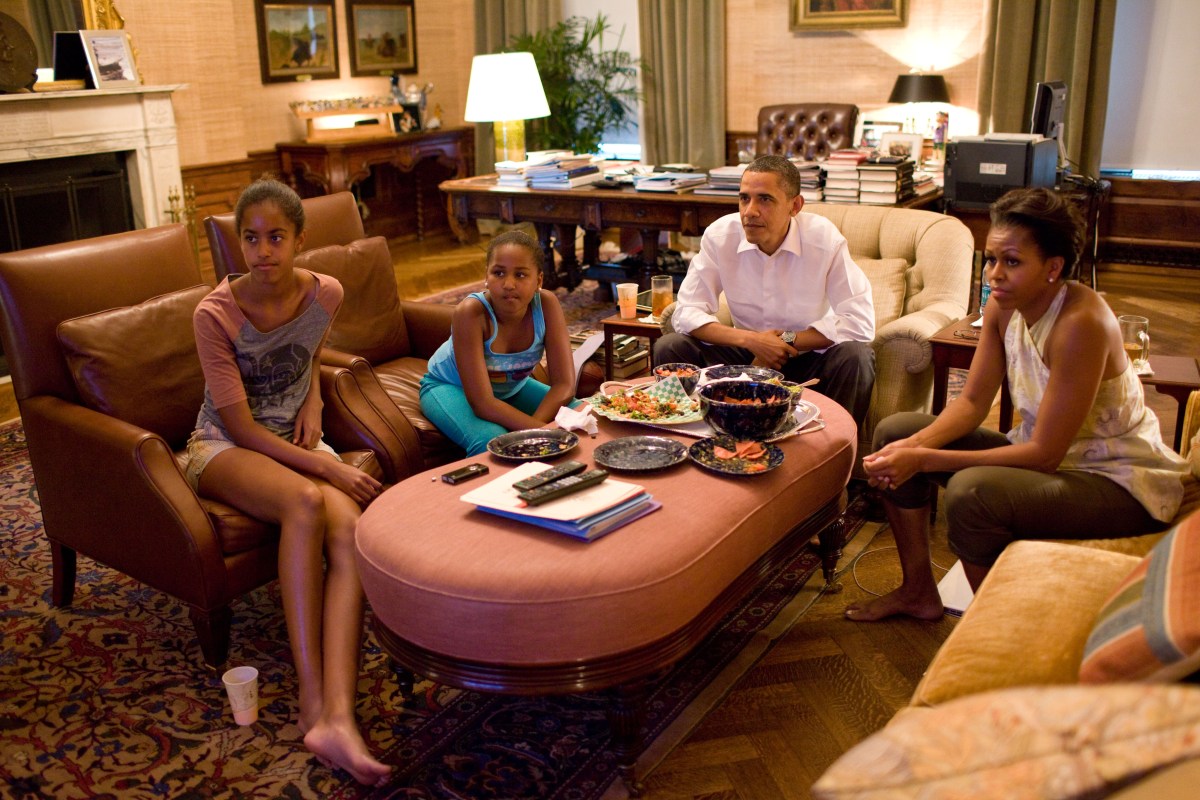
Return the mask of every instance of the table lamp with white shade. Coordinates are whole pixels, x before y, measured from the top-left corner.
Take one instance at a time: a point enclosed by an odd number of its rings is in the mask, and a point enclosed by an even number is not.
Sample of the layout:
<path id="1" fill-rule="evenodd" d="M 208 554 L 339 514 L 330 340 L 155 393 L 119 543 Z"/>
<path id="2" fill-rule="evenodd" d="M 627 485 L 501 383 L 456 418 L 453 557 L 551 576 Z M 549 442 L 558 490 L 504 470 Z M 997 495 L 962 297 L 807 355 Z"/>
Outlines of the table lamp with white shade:
<path id="1" fill-rule="evenodd" d="M 525 129 L 524 120 L 549 116 L 550 112 L 535 61 L 530 52 L 475 55 L 472 65 L 464 118 L 470 122 L 493 122 L 495 141 L 495 161 L 521 161 L 525 159 Z"/>

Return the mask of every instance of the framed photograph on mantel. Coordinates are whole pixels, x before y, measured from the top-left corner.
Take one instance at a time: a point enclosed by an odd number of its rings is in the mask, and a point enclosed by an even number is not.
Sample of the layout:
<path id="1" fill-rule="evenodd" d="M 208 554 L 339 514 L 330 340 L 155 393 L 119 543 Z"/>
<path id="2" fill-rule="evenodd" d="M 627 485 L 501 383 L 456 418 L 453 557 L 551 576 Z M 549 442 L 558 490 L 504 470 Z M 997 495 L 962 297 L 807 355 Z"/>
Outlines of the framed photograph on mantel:
<path id="1" fill-rule="evenodd" d="M 375 76 L 418 72 L 417 59 L 414 0 L 347 0 L 347 18 L 351 56 L 351 75 L 356 76 Z"/>
<path id="2" fill-rule="evenodd" d="M 864 28 L 902 27 L 906 24 L 905 10 L 907 0 L 791 0 L 792 8 L 791 28 L 795 31 L 822 31 Z"/>
<path id="3" fill-rule="evenodd" d="M 138 86 L 140 81 L 128 35 L 124 30 L 84 30 L 79 32 L 94 86 L 100 90 Z"/>
<path id="4" fill-rule="evenodd" d="M 312 2 L 306 0 L 255 0 L 262 83 L 287 82 L 320 79 L 336 79 L 340 77 L 338 60 L 336 19 L 334 1 Z"/>

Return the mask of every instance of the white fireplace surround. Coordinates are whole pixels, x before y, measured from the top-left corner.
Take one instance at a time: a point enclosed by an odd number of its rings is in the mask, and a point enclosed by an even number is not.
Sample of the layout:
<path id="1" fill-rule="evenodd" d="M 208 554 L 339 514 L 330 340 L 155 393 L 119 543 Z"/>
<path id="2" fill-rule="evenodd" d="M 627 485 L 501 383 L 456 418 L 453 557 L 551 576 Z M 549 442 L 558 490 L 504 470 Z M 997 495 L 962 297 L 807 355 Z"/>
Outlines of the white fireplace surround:
<path id="1" fill-rule="evenodd" d="M 176 126 L 170 93 L 185 87 L 181 84 L 106 90 L 91 90 L 0 95 L 0 163 L 27 162 L 44 159 L 103 153 L 125 153 L 134 223 L 135 228 L 152 227 L 167 223 L 168 193 L 182 189 Z"/>

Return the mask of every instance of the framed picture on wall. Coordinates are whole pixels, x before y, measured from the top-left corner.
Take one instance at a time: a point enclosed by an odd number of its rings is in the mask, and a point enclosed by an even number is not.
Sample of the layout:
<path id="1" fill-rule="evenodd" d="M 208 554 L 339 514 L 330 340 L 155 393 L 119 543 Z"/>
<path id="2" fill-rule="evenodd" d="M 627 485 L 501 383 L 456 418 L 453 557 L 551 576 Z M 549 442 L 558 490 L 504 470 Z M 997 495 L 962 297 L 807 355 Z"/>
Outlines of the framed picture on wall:
<path id="1" fill-rule="evenodd" d="M 791 28 L 798 31 L 813 30 L 835 30 L 859 28 L 903 27 L 906 22 L 905 12 L 907 0 L 791 0 Z"/>
<path id="2" fill-rule="evenodd" d="M 418 72 L 417 59 L 414 0 L 347 0 L 347 18 L 351 58 L 351 75 L 356 76 L 375 76 Z"/>
<path id="3" fill-rule="evenodd" d="M 334 3 L 330 0 L 323 2 L 310 2 L 306 0 L 255 0 L 262 82 L 269 83 L 319 79 L 335 79 L 340 77 L 338 60 L 336 18 Z"/>
<path id="4" fill-rule="evenodd" d="M 79 32 L 83 42 L 83 47 L 93 82 L 97 89 L 112 89 L 139 85 L 140 81 L 128 35 L 122 30 L 85 30 Z"/>

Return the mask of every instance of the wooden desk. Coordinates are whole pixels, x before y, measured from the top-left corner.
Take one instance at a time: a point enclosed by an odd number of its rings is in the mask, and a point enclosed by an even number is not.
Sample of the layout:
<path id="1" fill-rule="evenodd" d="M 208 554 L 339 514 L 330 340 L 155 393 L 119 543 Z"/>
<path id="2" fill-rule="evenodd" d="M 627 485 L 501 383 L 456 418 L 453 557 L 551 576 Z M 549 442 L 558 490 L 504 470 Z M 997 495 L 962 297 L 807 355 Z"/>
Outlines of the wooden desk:
<path id="1" fill-rule="evenodd" d="M 969 325 L 979 314 L 974 314 L 946 327 L 929 338 L 934 369 L 934 391 L 931 410 L 935 415 L 945 407 L 947 401 L 949 368 L 969 369 L 977 344 L 977 338 L 971 338 L 969 334 L 978 334 L 978 330 Z M 1153 386 L 1157 392 L 1173 397 L 1178 405 L 1173 444 L 1174 449 L 1178 452 L 1182 443 L 1183 424 L 1188 400 L 1192 391 L 1200 390 L 1200 365 L 1195 358 L 1189 357 L 1151 354 L 1150 363 L 1153 374 L 1139 377 L 1144 386 Z M 999 426 L 1002 433 L 1011 429 L 1014 411 L 1006 380 L 1002 387 Z"/>
<path id="2" fill-rule="evenodd" d="M 315 192 L 307 187 L 316 187 L 316 194 L 327 194 L 351 189 L 371 175 L 372 166 L 388 164 L 403 172 L 413 172 L 419 163 L 432 158 L 453 170 L 455 179 L 471 175 L 474 164 L 474 128 L 462 127 L 383 136 L 353 140 L 276 144 L 283 172 L 292 186 L 303 196 L 312 196 Z M 426 191 L 418 177 L 415 196 L 403 199 L 415 206 L 416 217 L 415 224 L 418 239 L 422 239 L 426 230 L 426 218 L 423 195 Z"/>
<path id="3" fill-rule="evenodd" d="M 635 277 L 642 290 L 650 289 L 650 277 L 657 272 L 659 234 L 663 231 L 677 231 L 689 236 L 700 236 L 709 224 L 739 208 L 737 198 L 681 193 L 638 192 L 631 187 L 616 189 L 588 186 L 559 190 L 498 186 L 495 174 L 442 182 L 440 189 L 447 194 L 453 229 L 463 243 L 473 241 L 476 236 L 472 222 L 478 219 L 498 219 L 506 223 L 530 222 L 535 225 L 549 258 L 556 248 L 561 258 L 561 274 L 546 272 L 545 283 L 548 289 L 563 285 L 573 290 L 581 281 L 580 262 L 574 248 L 576 227 L 581 226 L 585 229 L 583 263 L 588 265 L 598 262 L 599 234 L 602 229 L 614 227 L 633 229 L 641 234 L 643 249 L 640 270 Z M 903 207 L 923 208 L 935 206 L 941 195 L 936 192 L 902 202 Z"/>
<path id="4" fill-rule="evenodd" d="M 602 329 L 604 333 L 605 367 L 605 381 L 614 380 L 613 370 L 614 356 L 614 336 L 621 334 L 648 338 L 651 352 L 655 341 L 662 336 L 661 325 L 641 322 L 637 318 L 631 319 L 624 319 L 618 314 L 601 320 Z M 650 362 L 653 367 L 652 353 Z"/>

